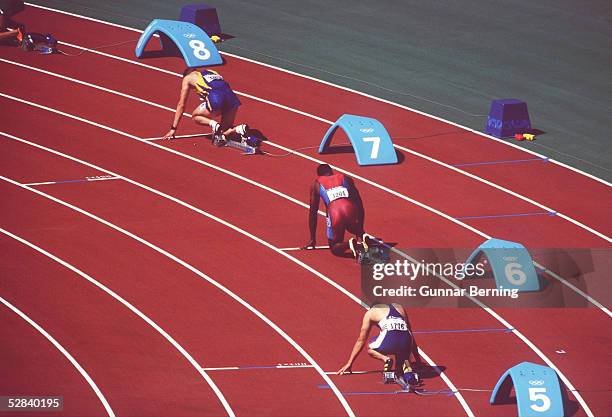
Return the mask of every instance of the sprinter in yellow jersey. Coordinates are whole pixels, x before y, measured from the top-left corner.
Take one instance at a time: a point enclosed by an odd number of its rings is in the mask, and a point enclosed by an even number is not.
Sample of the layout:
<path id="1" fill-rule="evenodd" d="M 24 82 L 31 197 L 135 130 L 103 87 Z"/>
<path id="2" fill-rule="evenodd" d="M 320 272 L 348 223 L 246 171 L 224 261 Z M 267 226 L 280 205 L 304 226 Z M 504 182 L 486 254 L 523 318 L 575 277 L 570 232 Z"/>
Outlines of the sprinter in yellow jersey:
<path id="1" fill-rule="evenodd" d="M 163 138 L 168 139 L 174 137 L 190 91 L 194 90 L 203 102 L 192 112 L 193 120 L 200 125 L 207 125 L 211 127 L 213 136 L 213 145 L 222 146 L 226 143 L 226 136 L 233 134 L 237 134 L 245 138 L 248 134 L 248 126 L 244 124 L 233 126 L 238 109 L 241 104 L 239 99 L 221 75 L 214 71 L 206 69 L 188 68 L 183 74 L 183 78 L 180 96 L 171 128 Z M 220 119 L 216 122 L 215 118 Z"/>

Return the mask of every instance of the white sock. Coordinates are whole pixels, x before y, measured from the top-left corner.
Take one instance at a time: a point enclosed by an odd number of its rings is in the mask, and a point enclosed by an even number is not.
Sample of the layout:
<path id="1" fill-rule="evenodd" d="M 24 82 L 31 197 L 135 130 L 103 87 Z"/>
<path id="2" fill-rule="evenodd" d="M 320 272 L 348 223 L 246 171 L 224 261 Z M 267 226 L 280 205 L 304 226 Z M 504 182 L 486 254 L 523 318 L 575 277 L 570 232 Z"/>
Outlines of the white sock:
<path id="1" fill-rule="evenodd" d="M 214 132 L 216 132 L 218 128 L 219 124 L 219 123 L 214 120 L 211 119 L 209 122 L 209 125 L 213 131 Z"/>

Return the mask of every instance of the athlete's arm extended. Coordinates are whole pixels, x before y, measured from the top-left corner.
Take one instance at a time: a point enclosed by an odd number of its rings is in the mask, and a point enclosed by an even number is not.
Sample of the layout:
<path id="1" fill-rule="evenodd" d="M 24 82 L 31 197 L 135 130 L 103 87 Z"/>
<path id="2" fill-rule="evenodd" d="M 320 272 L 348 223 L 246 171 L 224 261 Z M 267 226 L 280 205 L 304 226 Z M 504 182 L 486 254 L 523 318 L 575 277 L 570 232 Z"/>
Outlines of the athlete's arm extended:
<path id="1" fill-rule="evenodd" d="M 340 375 L 346 373 L 350 373 L 352 365 L 364 346 L 368 337 L 372 324 L 370 311 L 366 312 L 363 319 L 359 335 L 355 343 L 349 358 L 346 364 L 336 372 Z"/>
<path id="2" fill-rule="evenodd" d="M 191 74 L 184 77 L 182 81 L 181 90 L 180 95 L 175 114 L 170 130 L 163 137 L 163 139 L 168 139 L 174 136 L 178 127 L 178 124 L 183 114 L 186 102 L 190 92 L 190 82 Z"/>
<path id="3" fill-rule="evenodd" d="M 309 223 L 310 239 L 304 248 L 313 248 L 316 244 L 316 240 L 317 218 L 320 198 L 319 193 L 319 183 L 315 180 L 312 185 L 310 191 Z"/>

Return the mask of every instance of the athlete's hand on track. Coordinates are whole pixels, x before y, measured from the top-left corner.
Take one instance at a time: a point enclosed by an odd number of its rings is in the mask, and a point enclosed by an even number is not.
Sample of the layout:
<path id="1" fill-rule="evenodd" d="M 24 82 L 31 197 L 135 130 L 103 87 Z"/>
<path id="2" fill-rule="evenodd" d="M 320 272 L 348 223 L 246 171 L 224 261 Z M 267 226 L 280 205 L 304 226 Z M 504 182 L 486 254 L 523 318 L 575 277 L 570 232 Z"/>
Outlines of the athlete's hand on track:
<path id="1" fill-rule="evenodd" d="M 172 129 L 166 133 L 162 138 L 162 140 L 165 140 L 174 139 L 176 131 L 177 130 Z"/>
<path id="2" fill-rule="evenodd" d="M 313 239 L 312 239 L 301 249 L 314 249 L 316 245 L 316 241 Z"/>
<path id="3" fill-rule="evenodd" d="M 337 371 L 338 376 L 339 375 L 342 375 L 346 373 L 351 373 L 352 371 L 352 364 L 347 363 L 341 368 Z"/>

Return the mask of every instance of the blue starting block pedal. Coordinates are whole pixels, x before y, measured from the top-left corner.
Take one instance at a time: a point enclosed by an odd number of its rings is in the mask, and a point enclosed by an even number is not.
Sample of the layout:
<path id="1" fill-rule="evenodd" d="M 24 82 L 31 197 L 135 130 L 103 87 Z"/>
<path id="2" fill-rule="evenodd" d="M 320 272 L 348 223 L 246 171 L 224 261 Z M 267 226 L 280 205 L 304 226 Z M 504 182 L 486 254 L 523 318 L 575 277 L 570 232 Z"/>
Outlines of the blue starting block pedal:
<path id="1" fill-rule="evenodd" d="M 508 401 L 512 386 L 515 392 L 519 417 L 564 417 L 564 405 L 562 392 L 557 373 L 552 368 L 528 362 L 523 362 L 507 370 L 498 381 L 490 398 L 490 404 L 494 405 Z"/>
<path id="2" fill-rule="evenodd" d="M 151 38 L 155 33 L 159 33 L 163 49 L 168 52 L 178 49 L 182 55 L 188 67 L 193 67 L 219 65 L 224 63 L 216 47 L 208 35 L 199 27 L 191 23 L 171 20 L 153 19 L 142 34 L 136 46 L 135 52 L 136 58 L 142 58 L 147 44 Z"/>
<path id="3" fill-rule="evenodd" d="M 240 141 L 228 140 L 225 146 L 240 150 L 246 155 L 253 155 L 259 153 L 259 148 L 256 146 L 249 145 L 246 141 Z"/>
<path id="4" fill-rule="evenodd" d="M 321 155 L 329 149 L 333 135 L 339 127 L 343 129 L 347 135 L 354 149 L 357 161 L 359 165 L 373 165 L 396 164 L 398 161 L 396 152 L 391 139 L 385 127 L 376 119 L 348 114 L 344 114 L 330 127 L 324 136 L 318 150 Z"/>
<path id="5" fill-rule="evenodd" d="M 485 255 L 489 262 L 495 279 L 497 288 L 516 289 L 520 292 L 535 291 L 540 291 L 540 283 L 531 257 L 526 248 L 522 245 L 518 243 L 492 238 L 480 245 L 466 260 L 465 264 L 474 264 L 475 260 L 481 253 Z"/>

